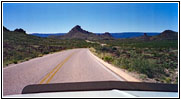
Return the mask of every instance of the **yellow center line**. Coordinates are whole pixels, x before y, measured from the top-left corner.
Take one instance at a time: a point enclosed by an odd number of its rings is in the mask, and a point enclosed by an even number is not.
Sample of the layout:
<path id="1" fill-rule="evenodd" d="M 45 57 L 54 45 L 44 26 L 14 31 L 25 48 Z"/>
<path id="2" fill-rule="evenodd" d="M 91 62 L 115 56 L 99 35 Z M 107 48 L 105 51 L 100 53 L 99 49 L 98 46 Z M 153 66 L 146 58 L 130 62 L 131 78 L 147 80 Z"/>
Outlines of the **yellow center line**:
<path id="1" fill-rule="evenodd" d="M 71 54 L 68 58 L 67 56 L 67 60 L 66 58 L 61 65 L 59 67 L 52 75 L 51 77 L 50 75 L 50 77 L 47 81 L 46 83 L 49 83 L 51 80 L 59 70 L 64 64 L 65 63 L 69 60 L 72 55 Z"/>
<path id="2" fill-rule="evenodd" d="M 58 64 L 54 69 L 43 78 L 40 82 L 41 85 L 51 74 L 52 73 L 53 73 L 55 69 L 60 65 Z"/>
<path id="3" fill-rule="evenodd" d="M 67 57 L 66 59 L 63 60 L 61 63 L 58 64 L 57 66 L 40 81 L 40 84 L 43 84 L 44 81 L 50 76 L 50 78 L 47 81 L 46 83 L 49 83 L 53 77 L 55 76 L 55 74 L 58 72 L 59 69 L 63 66 L 64 63 L 68 61 L 72 55 L 75 53 L 73 53 Z M 57 69 L 57 70 L 56 69 Z M 55 71 L 56 70 L 56 71 Z M 55 72 L 54 71 L 55 71 Z M 54 73 L 53 72 L 54 72 Z M 52 73 L 53 73 L 53 74 Z M 52 75 L 51 74 L 52 74 Z M 51 76 L 50 76 L 51 75 Z"/>

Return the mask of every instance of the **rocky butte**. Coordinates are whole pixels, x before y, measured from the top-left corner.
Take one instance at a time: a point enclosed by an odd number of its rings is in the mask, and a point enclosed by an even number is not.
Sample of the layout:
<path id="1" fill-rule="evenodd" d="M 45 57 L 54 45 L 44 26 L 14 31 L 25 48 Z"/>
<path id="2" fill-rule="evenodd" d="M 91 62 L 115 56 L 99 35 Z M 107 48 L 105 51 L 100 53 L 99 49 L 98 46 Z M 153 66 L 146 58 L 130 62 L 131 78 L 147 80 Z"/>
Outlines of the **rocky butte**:
<path id="1" fill-rule="evenodd" d="M 94 40 L 105 39 L 103 40 L 113 39 L 113 38 L 110 33 L 107 32 L 103 34 L 96 34 L 82 29 L 81 26 L 77 25 L 71 29 L 67 34 L 60 36 L 55 36 L 51 38 L 66 39 L 79 39 L 90 40 Z"/>

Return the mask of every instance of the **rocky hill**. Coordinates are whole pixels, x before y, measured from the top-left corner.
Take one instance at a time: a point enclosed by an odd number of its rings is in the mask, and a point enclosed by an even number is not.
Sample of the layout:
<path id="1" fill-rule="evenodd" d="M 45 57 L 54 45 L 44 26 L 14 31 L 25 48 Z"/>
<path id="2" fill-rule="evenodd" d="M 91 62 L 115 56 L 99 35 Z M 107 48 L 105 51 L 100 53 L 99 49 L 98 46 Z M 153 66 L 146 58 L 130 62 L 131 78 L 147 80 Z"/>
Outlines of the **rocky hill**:
<path id="1" fill-rule="evenodd" d="M 22 29 L 20 27 L 19 29 L 15 29 L 14 32 L 25 33 L 27 32 Z"/>
<path id="2" fill-rule="evenodd" d="M 135 39 L 140 40 L 148 41 L 153 40 L 178 40 L 178 32 L 177 32 L 170 30 L 166 30 L 162 32 L 158 35 L 154 36 L 148 36 L 145 32 L 143 36 L 135 38 Z"/>
<path id="3" fill-rule="evenodd" d="M 178 40 L 178 32 L 177 32 L 170 30 L 166 30 L 164 31 L 160 34 L 156 36 L 153 36 L 152 35 L 151 40 Z"/>
<path id="4" fill-rule="evenodd" d="M 95 33 L 89 32 L 87 31 L 82 29 L 81 26 L 77 25 L 71 29 L 67 34 L 60 36 L 52 36 L 52 38 L 65 39 L 80 39 L 89 40 L 93 40 L 106 39 L 104 40 L 108 39 L 112 39 L 113 38 L 110 33 L 107 32 L 103 34 L 98 34 L 100 35 L 96 34 L 93 34 Z"/>

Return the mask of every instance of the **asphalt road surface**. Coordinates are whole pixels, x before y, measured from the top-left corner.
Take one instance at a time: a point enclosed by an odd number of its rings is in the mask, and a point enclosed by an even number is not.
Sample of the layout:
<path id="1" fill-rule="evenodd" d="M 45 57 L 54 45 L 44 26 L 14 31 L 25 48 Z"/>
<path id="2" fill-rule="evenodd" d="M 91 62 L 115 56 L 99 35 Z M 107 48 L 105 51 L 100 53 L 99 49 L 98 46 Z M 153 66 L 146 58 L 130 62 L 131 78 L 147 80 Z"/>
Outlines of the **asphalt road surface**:
<path id="1" fill-rule="evenodd" d="M 86 49 L 73 49 L 46 55 L 42 57 L 35 58 L 25 62 L 13 65 L 11 65 L 5 68 L 3 68 L 3 95 L 21 94 L 23 88 L 28 85 L 33 84 L 41 84 L 56 83 L 77 82 L 98 81 L 123 81 L 123 79 L 122 79 L 114 73 L 108 69 L 102 64 L 94 58 L 89 50 L 89 49 L 84 48 Z"/>

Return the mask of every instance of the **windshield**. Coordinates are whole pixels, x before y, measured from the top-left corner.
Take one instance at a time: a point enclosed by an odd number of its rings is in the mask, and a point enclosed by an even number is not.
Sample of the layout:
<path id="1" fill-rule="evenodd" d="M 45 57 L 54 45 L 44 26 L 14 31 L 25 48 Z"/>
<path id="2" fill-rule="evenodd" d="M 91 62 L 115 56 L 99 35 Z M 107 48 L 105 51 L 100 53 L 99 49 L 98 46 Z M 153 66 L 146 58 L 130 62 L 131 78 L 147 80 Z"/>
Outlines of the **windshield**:
<path id="1" fill-rule="evenodd" d="M 81 2 L 65 3 L 61 2 L 53 3 L 35 3 L 37 2 L 31 3 L 10 2 L 8 3 L 4 1 L 2 6 L 3 10 L 3 61 L 3 96 L 16 95 L 24 95 L 21 93 L 29 93 L 58 92 L 63 93 L 68 91 L 72 92 L 79 91 L 96 91 L 113 90 L 115 89 L 121 91 L 137 91 L 168 92 L 178 92 L 178 11 L 178 2 L 168 3 L 150 3 L 152 2 L 145 3 L 141 2 L 135 3 L 127 3 L 119 2 L 113 3 L 109 2 L 105 3 L 92 3 Z M 131 92 L 125 92 L 129 94 Z"/>

